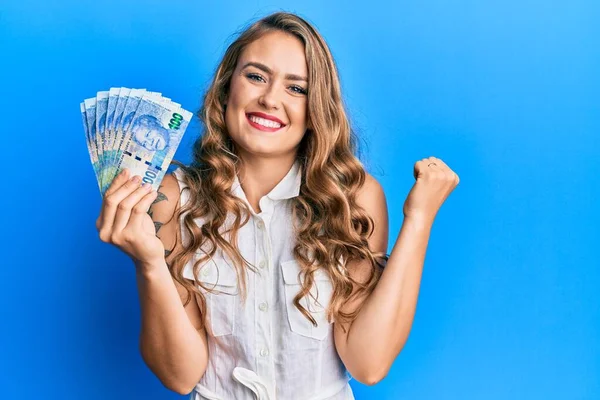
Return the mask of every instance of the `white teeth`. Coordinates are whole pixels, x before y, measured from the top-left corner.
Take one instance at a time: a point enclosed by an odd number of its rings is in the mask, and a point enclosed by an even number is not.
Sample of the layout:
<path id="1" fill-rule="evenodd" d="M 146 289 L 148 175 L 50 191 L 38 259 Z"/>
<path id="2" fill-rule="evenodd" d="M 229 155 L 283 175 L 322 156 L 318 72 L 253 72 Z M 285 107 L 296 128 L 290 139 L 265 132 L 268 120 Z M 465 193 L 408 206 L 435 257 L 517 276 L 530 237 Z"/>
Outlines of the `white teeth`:
<path id="1" fill-rule="evenodd" d="M 279 123 L 252 115 L 250 115 L 249 118 L 252 122 L 256 123 L 263 126 L 273 128 L 279 128 L 282 126 Z"/>

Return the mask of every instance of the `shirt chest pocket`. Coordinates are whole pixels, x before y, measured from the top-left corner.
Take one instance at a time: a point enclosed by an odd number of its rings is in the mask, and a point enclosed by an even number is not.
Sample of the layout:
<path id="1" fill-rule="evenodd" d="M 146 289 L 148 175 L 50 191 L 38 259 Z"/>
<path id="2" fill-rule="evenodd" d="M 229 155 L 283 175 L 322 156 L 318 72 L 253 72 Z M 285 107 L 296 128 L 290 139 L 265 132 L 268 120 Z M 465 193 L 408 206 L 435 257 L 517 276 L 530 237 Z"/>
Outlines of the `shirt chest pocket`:
<path id="1" fill-rule="evenodd" d="M 314 274 L 314 283 L 311 289 L 312 297 L 310 294 L 300 299 L 300 303 L 312 316 L 318 325 L 316 326 L 295 306 L 294 301 L 295 296 L 300 292 L 302 287 L 298 275 L 300 271 L 300 266 L 296 260 L 281 262 L 281 268 L 283 276 L 287 318 L 291 329 L 294 333 L 307 337 L 319 340 L 325 339 L 330 331 L 331 325 L 326 316 L 326 310 L 330 302 L 333 291 L 333 286 L 326 272 L 322 270 L 317 270 Z"/>
<path id="2" fill-rule="evenodd" d="M 211 334 L 215 337 L 234 334 L 236 311 L 239 295 L 238 285 L 236 271 L 232 265 L 223 258 L 215 257 L 200 266 L 198 278 L 205 288 L 201 289 L 206 298 L 206 302 Z"/>

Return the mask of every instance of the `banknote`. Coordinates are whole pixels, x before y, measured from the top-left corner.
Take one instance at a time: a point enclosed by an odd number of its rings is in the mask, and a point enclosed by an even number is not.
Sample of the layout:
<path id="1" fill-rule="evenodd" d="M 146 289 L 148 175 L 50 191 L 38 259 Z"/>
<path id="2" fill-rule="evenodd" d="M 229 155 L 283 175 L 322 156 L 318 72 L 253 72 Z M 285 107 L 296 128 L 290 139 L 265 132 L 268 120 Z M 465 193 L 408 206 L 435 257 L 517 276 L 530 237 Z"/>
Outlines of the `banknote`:
<path id="1" fill-rule="evenodd" d="M 115 123 L 115 140 L 109 150 L 111 157 L 110 161 L 105 170 L 106 179 L 102 183 L 102 193 L 105 193 L 112 181 L 112 177 L 116 176 L 118 167 L 118 159 L 117 159 L 119 150 L 122 145 L 124 137 L 127 132 L 127 127 L 123 127 L 123 115 L 127 115 L 130 113 L 135 112 L 143 95 L 147 91 L 144 89 L 131 89 L 130 91 L 123 109 L 122 115 L 119 116 L 119 124 Z"/>
<path id="2" fill-rule="evenodd" d="M 151 94 L 146 94 L 142 98 L 135 112 L 123 116 L 123 126 L 127 127 L 123 142 L 117 154 L 117 171 L 127 167 L 133 175 L 140 175 L 143 182 L 151 184 L 153 189 L 158 189 L 161 180 L 171 161 L 193 114 L 171 102 L 164 102 L 159 98 Z"/>
<path id="3" fill-rule="evenodd" d="M 112 87 L 109 91 L 108 103 L 106 113 L 106 121 L 104 129 L 105 135 L 105 146 L 104 150 L 105 158 L 105 164 L 110 165 L 111 153 L 109 150 L 111 147 L 111 142 L 115 139 L 112 131 L 110 128 L 110 122 L 111 122 L 109 118 L 114 117 L 114 114 L 118 100 L 121 88 L 116 88 Z"/>
<path id="4" fill-rule="evenodd" d="M 151 183 L 153 190 L 158 188 L 171 162 L 184 133 L 192 117 L 192 113 L 184 109 L 177 103 L 157 92 L 149 91 L 145 89 L 132 89 L 124 87 L 113 87 L 106 91 L 102 91 L 80 103 L 80 111 L 84 129 L 86 146 L 90 155 L 90 159 L 100 192 L 103 196 L 115 177 L 123 168 L 129 168 L 131 175 L 140 175 L 143 182 Z"/>
<path id="5" fill-rule="evenodd" d="M 97 93 L 96 102 L 96 135 L 98 154 L 100 169 L 101 172 L 100 177 L 100 181 L 101 185 L 104 185 L 105 179 L 106 165 L 104 152 L 105 146 L 105 132 L 104 130 L 106 122 L 106 112 L 108 103 L 109 91 L 102 91 Z"/>
<path id="6" fill-rule="evenodd" d="M 118 100 L 113 114 L 109 114 L 107 118 L 108 129 L 112 134 L 112 138 L 109 143 L 107 150 L 109 154 L 108 161 L 109 166 L 111 169 L 112 173 L 114 173 L 114 168 L 112 167 L 114 164 L 114 160 L 116 152 L 115 148 L 116 144 L 119 139 L 119 132 L 117 128 L 119 125 L 127 102 L 129 98 L 130 93 L 132 89 L 121 87 Z"/>
<path id="7" fill-rule="evenodd" d="M 94 164 L 93 153 L 93 148 L 91 142 L 90 132 L 87 119 L 86 110 L 84 102 L 80 103 L 80 110 L 85 133 L 86 144 L 90 156 L 90 160 L 93 166 Z M 98 182 L 99 189 L 101 190 L 101 185 L 98 178 L 98 173 L 94 168 L 94 173 Z"/>
<path id="8" fill-rule="evenodd" d="M 100 175 L 101 167 L 99 163 L 98 154 L 98 145 L 96 123 L 96 97 L 90 98 L 84 100 L 85 112 L 87 121 L 87 125 L 89 130 L 89 135 L 91 150 L 92 165 L 95 172 L 98 180 L 100 184 Z"/>

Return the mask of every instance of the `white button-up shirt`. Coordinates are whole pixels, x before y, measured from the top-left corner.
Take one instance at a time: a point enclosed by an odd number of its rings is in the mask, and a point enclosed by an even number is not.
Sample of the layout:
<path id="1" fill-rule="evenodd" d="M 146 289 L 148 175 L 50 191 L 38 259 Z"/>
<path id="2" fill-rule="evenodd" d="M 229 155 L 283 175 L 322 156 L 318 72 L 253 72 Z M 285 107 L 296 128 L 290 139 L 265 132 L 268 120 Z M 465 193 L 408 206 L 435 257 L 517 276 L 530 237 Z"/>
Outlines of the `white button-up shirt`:
<path id="1" fill-rule="evenodd" d="M 301 164 L 296 162 L 285 177 L 259 202 L 261 212 L 257 214 L 251 207 L 236 176 L 231 192 L 248 204 L 252 214 L 250 221 L 239 230 L 238 245 L 242 256 L 257 268 L 257 273 L 247 269 L 247 301 L 242 302 L 235 269 L 229 257 L 219 249 L 212 258 L 199 266 L 199 278 L 206 287 L 214 287 L 216 292 L 210 293 L 199 287 L 206 296 L 208 317 L 207 330 L 209 357 L 207 370 L 191 395 L 191 400 L 243 400 L 247 399 L 272 400 L 350 400 L 355 398 L 348 382 L 351 378 L 338 355 L 333 341 L 333 325 L 326 320 L 325 310 L 332 295 L 332 285 L 327 274 L 319 269 L 315 275 L 315 285 L 312 289 L 315 297 L 318 289 L 318 302 L 307 296 L 301 302 L 319 324 L 316 328 L 296 307 L 292 301 L 301 288 L 298 276 L 300 266 L 293 256 L 294 240 L 290 199 L 299 195 L 301 179 Z M 194 280 L 192 266 L 203 253 L 200 248 L 196 257 L 184 267 L 183 277 Z M 174 173 L 183 190 L 182 172 L 178 168 Z M 185 204 L 189 197 L 187 189 L 181 193 L 181 205 Z M 187 240 L 186 232 L 182 229 L 182 240 Z"/>

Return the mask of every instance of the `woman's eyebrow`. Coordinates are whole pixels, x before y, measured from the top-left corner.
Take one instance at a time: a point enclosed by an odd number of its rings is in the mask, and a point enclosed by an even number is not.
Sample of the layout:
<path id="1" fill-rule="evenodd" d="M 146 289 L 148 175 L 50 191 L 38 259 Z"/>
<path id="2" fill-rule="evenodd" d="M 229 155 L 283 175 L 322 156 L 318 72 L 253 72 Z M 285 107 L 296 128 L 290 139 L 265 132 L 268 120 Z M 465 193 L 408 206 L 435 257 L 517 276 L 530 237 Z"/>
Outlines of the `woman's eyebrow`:
<path id="1" fill-rule="evenodd" d="M 265 72 L 272 75 L 273 71 L 267 66 L 261 63 L 257 62 L 249 61 L 251 62 L 247 62 L 243 67 L 242 70 L 250 66 L 252 66 Z M 308 82 L 306 77 L 294 74 L 287 74 L 285 77 L 286 80 L 292 80 Z"/>

